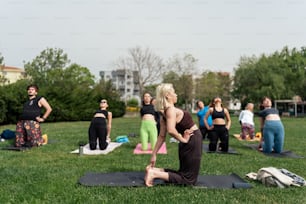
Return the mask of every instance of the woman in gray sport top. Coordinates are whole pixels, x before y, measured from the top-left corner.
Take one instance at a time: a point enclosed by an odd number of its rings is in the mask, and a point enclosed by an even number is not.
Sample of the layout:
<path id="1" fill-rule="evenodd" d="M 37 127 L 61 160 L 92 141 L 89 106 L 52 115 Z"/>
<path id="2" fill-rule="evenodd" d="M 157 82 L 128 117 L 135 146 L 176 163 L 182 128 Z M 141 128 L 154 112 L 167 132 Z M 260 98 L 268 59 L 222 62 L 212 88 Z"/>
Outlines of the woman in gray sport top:
<path id="1" fill-rule="evenodd" d="M 264 154 L 265 153 L 270 153 L 273 151 L 276 153 L 281 153 L 283 149 L 285 132 L 284 133 L 284 128 L 280 118 L 278 110 L 274 108 L 272 108 L 272 103 L 270 98 L 268 97 L 264 97 L 261 104 L 264 109 L 263 110 L 259 112 L 260 120 L 260 125 L 263 135 L 263 142 L 262 146 Z"/>

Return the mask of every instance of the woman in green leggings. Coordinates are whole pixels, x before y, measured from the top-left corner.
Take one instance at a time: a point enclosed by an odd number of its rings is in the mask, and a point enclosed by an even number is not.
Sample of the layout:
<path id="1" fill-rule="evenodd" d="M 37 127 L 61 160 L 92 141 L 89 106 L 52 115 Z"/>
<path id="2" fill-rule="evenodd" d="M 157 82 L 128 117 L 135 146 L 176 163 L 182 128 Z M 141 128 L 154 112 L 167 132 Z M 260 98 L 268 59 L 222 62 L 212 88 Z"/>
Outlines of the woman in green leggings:
<path id="1" fill-rule="evenodd" d="M 156 113 L 154 107 L 151 103 L 151 95 L 148 93 L 144 93 L 143 98 L 143 105 L 140 111 L 141 119 L 140 135 L 142 147 L 143 152 L 144 151 L 148 150 L 148 143 L 150 139 L 151 149 L 153 150 L 155 146 L 157 139 L 158 134 L 157 131 L 155 116 Z"/>

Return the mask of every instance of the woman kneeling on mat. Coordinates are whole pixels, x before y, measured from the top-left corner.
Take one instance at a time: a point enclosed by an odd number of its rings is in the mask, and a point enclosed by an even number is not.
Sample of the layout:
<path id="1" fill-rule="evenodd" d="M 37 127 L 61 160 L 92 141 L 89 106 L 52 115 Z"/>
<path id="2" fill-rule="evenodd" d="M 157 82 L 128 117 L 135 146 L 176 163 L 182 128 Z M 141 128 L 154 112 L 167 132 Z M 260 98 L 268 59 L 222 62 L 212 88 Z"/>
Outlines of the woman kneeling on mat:
<path id="1" fill-rule="evenodd" d="M 177 101 L 177 95 L 172 85 L 166 83 L 158 85 L 156 92 L 156 109 L 161 112 L 162 116 L 160 120 L 160 133 L 157 139 L 157 142 L 151 156 L 150 164 L 146 167 L 145 184 L 150 187 L 154 185 L 154 178 L 162 179 L 168 183 L 188 185 L 195 185 L 196 183 L 200 168 L 202 152 L 202 136 L 200 131 L 192 119 L 190 113 L 181 109 L 175 107 L 174 105 Z M 167 132 L 173 137 L 180 142 L 179 144 L 179 160 L 180 162 L 178 171 L 155 167 L 156 162 L 157 152 L 165 141 Z"/>
<path id="2" fill-rule="evenodd" d="M 262 132 L 263 138 L 263 142 L 262 146 L 264 154 L 265 153 L 270 153 L 273 151 L 276 153 L 281 153 L 283 149 L 285 132 L 284 131 L 284 127 L 281 121 L 278 110 L 274 108 L 272 108 L 272 103 L 270 98 L 268 97 L 264 97 L 261 104 L 263 108 L 263 110 L 259 112 L 260 120 L 260 125 Z"/>
<path id="3" fill-rule="evenodd" d="M 153 105 L 151 103 L 152 98 L 150 94 L 146 92 L 143 96 L 143 103 L 142 107 L 140 111 L 141 117 L 141 125 L 140 130 L 141 146 L 143 151 L 149 150 L 148 149 L 148 142 L 150 139 L 151 149 L 154 149 L 156 143 L 157 137 L 157 128 L 156 124 L 155 117 L 156 112 Z"/>
<path id="4" fill-rule="evenodd" d="M 100 103 L 100 109 L 96 111 L 94 116 L 90 124 L 89 131 L 88 129 L 89 139 L 90 150 L 95 150 L 97 146 L 97 138 L 99 142 L 99 147 L 101 150 L 105 150 L 110 142 L 111 141 L 110 137 L 111 129 L 112 117 L 112 113 L 108 111 L 107 110 L 108 106 L 107 101 L 108 100 L 102 99 Z"/>

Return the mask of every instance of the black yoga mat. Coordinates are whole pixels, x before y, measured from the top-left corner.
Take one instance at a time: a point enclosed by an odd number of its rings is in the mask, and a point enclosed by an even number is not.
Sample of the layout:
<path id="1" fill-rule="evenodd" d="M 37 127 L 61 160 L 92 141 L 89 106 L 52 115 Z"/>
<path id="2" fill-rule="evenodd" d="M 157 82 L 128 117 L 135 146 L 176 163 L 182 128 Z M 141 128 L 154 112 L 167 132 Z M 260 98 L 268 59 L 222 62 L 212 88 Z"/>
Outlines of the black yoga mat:
<path id="1" fill-rule="evenodd" d="M 303 156 L 297 155 L 293 152 L 289 150 L 285 150 L 280 153 L 263 153 L 264 155 L 274 157 L 296 158 L 304 158 Z M 246 144 L 245 146 L 252 149 L 257 151 L 259 152 L 261 151 L 258 151 L 258 144 Z"/>
<path id="2" fill-rule="evenodd" d="M 28 146 L 16 147 L 13 145 L 7 145 L 9 146 L 0 147 L 0 150 L 5 150 L 20 151 L 26 151 L 31 149 L 32 148 L 34 147 Z M 55 140 L 49 140 L 47 144 L 40 146 L 38 147 L 46 146 L 44 145 L 52 144 L 58 142 Z"/>
<path id="3" fill-rule="evenodd" d="M 218 150 L 214 151 L 209 151 L 209 149 L 208 144 L 205 143 L 204 142 L 202 147 L 204 152 L 209 153 L 214 153 L 229 154 L 239 154 L 237 151 L 230 147 L 229 146 L 228 152 L 223 152 Z"/>
<path id="4" fill-rule="evenodd" d="M 25 151 L 31 149 L 31 147 L 22 147 L 8 146 L 4 146 L 6 147 L 1 147 L 0 149 L 2 150 L 6 150 L 21 151 Z"/>
<path id="5" fill-rule="evenodd" d="M 86 186 L 107 186 L 130 187 L 145 187 L 144 180 L 145 172 L 123 172 L 101 173 L 96 173 L 88 172 L 78 180 L 80 184 Z M 252 186 L 237 175 L 235 174 L 231 174 L 229 175 L 199 175 L 197 185 L 194 187 L 209 188 L 251 188 Z M 158 179 L 154 180 L 154 185 L 168 185 L 161 180 Z"/>

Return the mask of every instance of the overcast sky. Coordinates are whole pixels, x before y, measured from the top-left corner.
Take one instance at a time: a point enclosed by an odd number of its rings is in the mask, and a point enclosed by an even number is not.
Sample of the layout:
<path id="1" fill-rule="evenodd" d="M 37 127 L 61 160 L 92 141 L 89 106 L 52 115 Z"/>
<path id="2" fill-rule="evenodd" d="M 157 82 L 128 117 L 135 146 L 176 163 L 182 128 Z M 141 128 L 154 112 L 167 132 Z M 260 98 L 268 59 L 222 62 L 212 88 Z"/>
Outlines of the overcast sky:
<path id="1" fill-rule="evenodd" d="M 258 56 L 263 53 L 268 54 L 281 49 L 285 46 L 300 48 L 306 45 L 306 1 L 301 0 L 166 0 L 31 0 L 0 0 L 0 52 L 4 57 L 6 65 L 23 68 L 24 62 L 32 61 L 43 50 L 47 48 L 62 48 L 71 61 L 89 68 L 92 73 L 96 75 L 102 70 L 113 70 L 115 61 L 120 57 L 126 56 L 129 48 L 140 46 L 144 48 L 148 48 L 165 60 L 176 54 L 182 55 L 186 53 L 192 54 L 198 61 L 199 70 L 226 71 L 232 72 L 242 56 Z"/>

